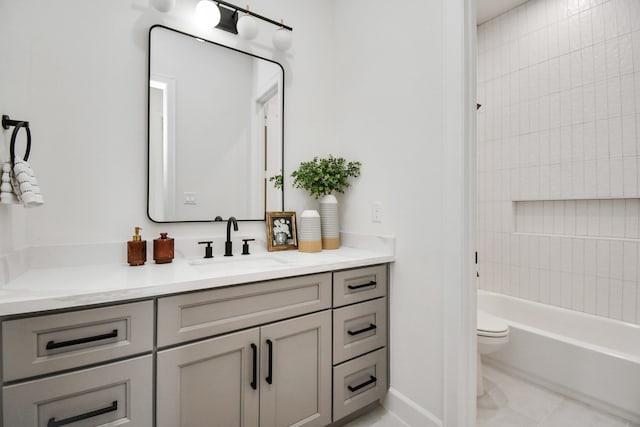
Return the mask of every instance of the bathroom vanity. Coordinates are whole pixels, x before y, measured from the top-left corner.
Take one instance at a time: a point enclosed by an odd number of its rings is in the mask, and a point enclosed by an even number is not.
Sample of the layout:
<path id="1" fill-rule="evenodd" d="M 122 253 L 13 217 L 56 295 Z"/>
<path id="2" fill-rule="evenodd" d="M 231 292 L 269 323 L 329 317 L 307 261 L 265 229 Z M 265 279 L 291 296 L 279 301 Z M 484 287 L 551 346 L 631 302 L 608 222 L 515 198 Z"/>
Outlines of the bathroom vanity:
<path id="1" fill-rule="evenodd" d="M 388 387 L 388 264 L 394 258 L 361 249 L 343 248 L 318 254 L 287 253 L 214 261 L 210 264 L 179 260 L 171 264 L 131 268 L 120 265 L 29 271 L 3 288 L 9 292 L 49 276 L 50 287 L 34 293 L 51 293 L 50 299 L 31 296 L 0 298 L 2 318 L 2 417 L 5 427 L 82 425 L 91 427 L 115 422 L 119 425 L 168 427 L 209 425 L 226 426 L 326 426 L 382 398 Z M 94 279 L 100 283 L 121 279 L 116 286 L 77 291 L 97 270 L 102 269 L 104 275 Z"/>

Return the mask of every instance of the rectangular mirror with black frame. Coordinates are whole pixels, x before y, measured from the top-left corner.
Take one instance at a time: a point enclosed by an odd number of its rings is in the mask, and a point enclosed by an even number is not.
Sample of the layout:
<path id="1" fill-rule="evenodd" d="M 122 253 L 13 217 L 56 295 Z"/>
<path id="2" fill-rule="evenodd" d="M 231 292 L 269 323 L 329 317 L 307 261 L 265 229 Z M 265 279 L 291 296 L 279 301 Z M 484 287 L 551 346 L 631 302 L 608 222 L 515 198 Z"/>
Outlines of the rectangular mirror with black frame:
<path id="1" fill-rule="evenodd" d="M 240 220 L 264 220 L 266 211 L 284 211 L 283 190 L 275 188 L 269 178 L 283 173 L 284 70 L 278 63 L 156 24 L 149 31 L 148 163 L 148 216 L 156 222 L 212 221 L 217 215 L 225 219 L 233 215 Z"/>

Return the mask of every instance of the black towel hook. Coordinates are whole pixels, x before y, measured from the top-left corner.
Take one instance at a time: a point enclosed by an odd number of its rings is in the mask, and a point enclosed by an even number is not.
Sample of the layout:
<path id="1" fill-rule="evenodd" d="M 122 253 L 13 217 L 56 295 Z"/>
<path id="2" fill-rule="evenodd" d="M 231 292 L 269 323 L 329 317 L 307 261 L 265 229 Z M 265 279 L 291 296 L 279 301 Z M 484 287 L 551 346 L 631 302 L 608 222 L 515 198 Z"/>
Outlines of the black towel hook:
<path id="1" fill-rule="evenodd" d="M 23 158 L 26 162 L 29 156 L 31 147 L 31 134 L 29 126 L 29 122 L 23 121 L 11 120 L 8 115 L 2 115 L 2 127 L 5 129 L 9 129 L 9 127 L 14 126 L 15 127 L 12 133 L 10 144 L 10 152 L 11 160 L 12 164 L 15 164 L 15 146 L 16 138 L 20 128 L 24 128 L 27 134 L 27 145 L 25 154 Z"/>

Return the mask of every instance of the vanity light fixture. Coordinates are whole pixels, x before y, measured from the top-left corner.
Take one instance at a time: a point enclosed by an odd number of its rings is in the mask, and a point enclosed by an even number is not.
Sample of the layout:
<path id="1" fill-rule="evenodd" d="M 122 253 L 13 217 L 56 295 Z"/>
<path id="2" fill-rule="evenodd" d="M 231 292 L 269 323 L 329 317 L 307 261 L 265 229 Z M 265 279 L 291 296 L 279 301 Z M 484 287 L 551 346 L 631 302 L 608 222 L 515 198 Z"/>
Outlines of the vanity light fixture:
<path id="1" fill-rule="evenodd" d="M 292 43 L 292 34 L 293 28 L 284 24 L 282 21 L 280 23 L 264 16 L 249 11 L 248 5 L 246 9 L 221 0 L 200 0 L 196 7 L 196 19 L 208 27 L 213 27 L 237 34 L 248 40 L 255 38 L 258 32 L 258 27 L 255 18 L 272 24 L 278 27 L 275 32 L 272 40 L 275 48 L 282 51 L 288 50 Z M 243 12 L 243 16 L 239 16 L 239 12 Z"/>
<path id="2" fill-rule="evenodd" d="M 195 9 L 196 15 L 196 20 L 198 24 L 204 27 L 211 28 L 216 27 L 219 23 L 221 19 L 221 12 L 218 6 L 212 2 L 208 0 L 200 0 L 197 4 Z"/>
<path id="3" fill-rule="evenodd" d="M 237 24 L 237 29 L 239 36 L 247 40 L 252 40 L 257 36 L 258 32 L 258 25 L 256 20 L 251 16 L 250 12 L 241 15 L 238 19 Z M 249 6 L 247 6 L 247 11 L 249 11 Z"/>

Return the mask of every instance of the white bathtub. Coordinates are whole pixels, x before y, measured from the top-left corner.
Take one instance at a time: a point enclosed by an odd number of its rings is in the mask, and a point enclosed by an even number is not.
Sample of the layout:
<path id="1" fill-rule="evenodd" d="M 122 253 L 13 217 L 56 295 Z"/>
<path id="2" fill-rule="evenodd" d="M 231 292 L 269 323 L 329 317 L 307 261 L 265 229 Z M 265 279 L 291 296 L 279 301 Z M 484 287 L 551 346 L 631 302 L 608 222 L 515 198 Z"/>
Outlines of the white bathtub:
<path id="1" fill-rule="evenodd" d="M 634 422 L 640 422 L 640 326 L 499 294 L 478 290 L 478 308 L 504 319 L 510 324 L 510 342 L 501 350 L 486 357 L 491 362 L 495 362 L 533 381 L 621 416 Z"/>

